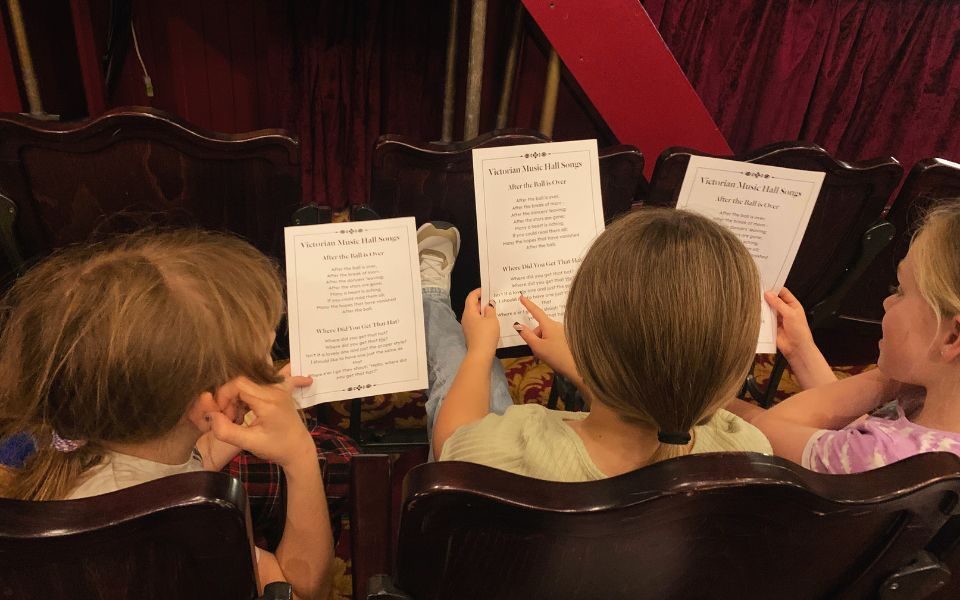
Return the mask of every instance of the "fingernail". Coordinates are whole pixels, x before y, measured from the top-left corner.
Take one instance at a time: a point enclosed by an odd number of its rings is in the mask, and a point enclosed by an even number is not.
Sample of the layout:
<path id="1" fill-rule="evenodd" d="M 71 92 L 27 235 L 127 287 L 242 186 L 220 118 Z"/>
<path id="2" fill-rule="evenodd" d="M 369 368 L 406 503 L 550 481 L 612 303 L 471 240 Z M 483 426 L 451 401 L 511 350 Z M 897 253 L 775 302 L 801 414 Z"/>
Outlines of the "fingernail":
<path id="1" fill-rule="evenodd" d="M 524 325 L 523 325 L 518 322 L 514 322 L 513 327 L 516 331 L 521 331 L 524 329 Z"/>
<path id="2" fill-rule="evenodd" d="M 495 306 L 495 301 L 491 299 L 489 302 L 490 307 L 491 306 Z"/>

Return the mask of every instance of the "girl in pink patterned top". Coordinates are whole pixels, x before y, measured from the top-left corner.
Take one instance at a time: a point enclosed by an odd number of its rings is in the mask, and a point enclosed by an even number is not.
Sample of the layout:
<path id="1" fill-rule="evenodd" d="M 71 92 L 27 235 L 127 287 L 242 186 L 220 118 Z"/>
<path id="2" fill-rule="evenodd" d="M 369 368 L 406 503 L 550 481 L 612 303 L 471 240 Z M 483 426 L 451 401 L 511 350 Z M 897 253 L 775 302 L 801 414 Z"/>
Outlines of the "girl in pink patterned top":
<path id="1" fill-rule="evenodd" d="M 879 467 L 922 452 L 945 451 L 960 455 L 960 201 L 941 204 L 927 215 L 914 237 L 909 252 L 898 268 L 898 286 L 885 301 L 878 369 L 837 381 L 812 339 L 802 307 L 786 289 L 777 297 L 767 294 L 767 299 L 779 314 L 778 344 L 804 388 L 809 388 L 766 411 L 739 400 L 726 407 L 755 425 L 769 438 L 775 453 L 816 471 L 831 473 L 854 473 Z"/>

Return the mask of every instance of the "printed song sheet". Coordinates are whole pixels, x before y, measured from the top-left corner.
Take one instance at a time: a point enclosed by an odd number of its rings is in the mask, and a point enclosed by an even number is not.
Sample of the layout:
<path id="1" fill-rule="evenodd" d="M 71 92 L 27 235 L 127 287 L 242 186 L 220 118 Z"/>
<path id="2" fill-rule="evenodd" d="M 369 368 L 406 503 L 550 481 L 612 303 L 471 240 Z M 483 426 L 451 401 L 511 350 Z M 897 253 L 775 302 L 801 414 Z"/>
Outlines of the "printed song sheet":
<path id="1" fill-rule="evenodd" d="M 587 249 L 604 227 L 596 140 L 475 149 L 473 159 L 477 211 L 482 303 L 494 299 L 501 326 L 500 347 L 518 346 L 524 343 L 513 327 L 514 322 L 537 325 L 518 301 L 521 292 L 541 306 L 551 318 L 562 320 L 569 286 Z"/>
<path id="2" fill-rule="evenodd" d="M 782 168 L 692 155 L 676 206 L 700 213 L 730 228 L 745 245 L 757 264 L 763 289 L 778 293 L 786 280 L 803 236 L 822 184 L 824 173 Z M 757 349 L 757 353 L 776 353 L 776 318 L 771 308 L 762 301 L 760 334 Z"/>
<path id="3" fill-rule="evenodd" d="M 423 389 L 428 386 L 421 286 L 414 217 L 373 221 L 290 227 L 285 229 L 291 365 L 292 373 L 313 376 L 313 385 L 296 393 L 302 408 L 320 403 L 385 393 Z"/>

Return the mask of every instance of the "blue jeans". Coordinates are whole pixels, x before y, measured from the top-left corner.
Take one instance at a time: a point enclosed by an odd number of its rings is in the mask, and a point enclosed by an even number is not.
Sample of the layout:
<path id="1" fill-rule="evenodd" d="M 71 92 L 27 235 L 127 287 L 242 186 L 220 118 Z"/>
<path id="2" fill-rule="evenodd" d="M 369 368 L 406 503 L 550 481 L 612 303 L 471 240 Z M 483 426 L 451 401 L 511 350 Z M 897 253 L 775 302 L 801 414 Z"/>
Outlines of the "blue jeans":
<path id="1" fill-rule="evenodd" d="M 427 416 L 428 437 L 432 440 L 432 431 L 438 409 L 443 399 L 447 394 L 466 353 L 466 345 L 462 329 L 451 307 L 449 292 L 441 288 L 431 287 L 423 287 L 424 316 L 426 339 L 429 389 L 425 407 Z M 503 414 L 513 403 L 502 366 L 499 360 L 494 360 L 490 376 L 490 413 Z"/>

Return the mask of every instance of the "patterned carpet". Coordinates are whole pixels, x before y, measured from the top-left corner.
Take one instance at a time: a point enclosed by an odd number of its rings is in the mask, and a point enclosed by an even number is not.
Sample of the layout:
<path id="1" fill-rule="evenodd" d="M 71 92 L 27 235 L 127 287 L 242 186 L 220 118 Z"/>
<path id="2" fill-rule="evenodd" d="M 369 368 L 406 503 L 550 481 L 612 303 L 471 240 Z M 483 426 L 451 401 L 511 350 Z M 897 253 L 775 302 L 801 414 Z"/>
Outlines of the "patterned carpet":
<path id="1" fill-rule="evenodd" d="M 362 419 L 364 428 L 388 430 L 395 429 L 424 428 L 426 419 L 424 409 L 426 395 L 423 391 L 375 396 L 364 400 L 362 406 Z M 553 376 L 551 369 L 533 357 L 503 359 L 504 367 L 515 403 L 547 403 Z M 351 598 L 351 587 L 349 535 L 349 524 L 345 519 L 343 533 L 337 546 L 333 598 Z M 346 430 L 349 424 L 349 401 L 329 404 L 327 422 L 331 425 Z M 758 355 L 755 367 L 755 377 L 760 385 L 765 385 L 769 377 L 774 357 L 770 355 Z M 777 393 L 778 401 L 797 392 L 801 389 L 788 368 L 784 374 Z M 833 367 L 838 376 L 843 377 L 861 372 L 870 366 Z"/>

